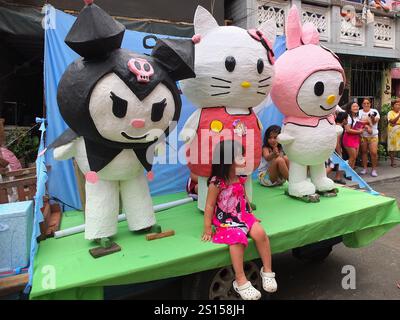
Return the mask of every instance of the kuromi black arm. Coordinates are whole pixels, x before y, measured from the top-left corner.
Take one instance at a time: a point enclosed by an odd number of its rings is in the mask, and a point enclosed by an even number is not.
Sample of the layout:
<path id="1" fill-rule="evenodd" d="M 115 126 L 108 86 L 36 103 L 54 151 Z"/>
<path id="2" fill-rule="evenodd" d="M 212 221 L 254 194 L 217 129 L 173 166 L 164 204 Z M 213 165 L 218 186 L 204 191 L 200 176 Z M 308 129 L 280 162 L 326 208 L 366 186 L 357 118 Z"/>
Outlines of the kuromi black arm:
<path id="1" fill-rule="evenodd" d="M 79 136 L 79 135 L 75 133 L 72 129 L 69 128 L 66 130 L 47 147 L 47 149 L 51 149 L 66 145 L 66 144 L 70 143 L 80 137 Z"/>

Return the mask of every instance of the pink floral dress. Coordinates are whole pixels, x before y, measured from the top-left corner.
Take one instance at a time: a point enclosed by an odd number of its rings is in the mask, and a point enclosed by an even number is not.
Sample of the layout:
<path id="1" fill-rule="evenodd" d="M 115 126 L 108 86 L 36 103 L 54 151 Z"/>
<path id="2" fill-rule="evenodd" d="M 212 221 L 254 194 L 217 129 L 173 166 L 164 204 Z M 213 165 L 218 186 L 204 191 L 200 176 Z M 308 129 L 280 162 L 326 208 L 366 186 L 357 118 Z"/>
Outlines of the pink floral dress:
<path id="1" fill-rule="evenodd" d="M 244 185 L 246 181 L 246 177 L 239 177 L 239 181 L 228 185 L 223 179 L 213 176 L 209 182 L 216 185 L 220 190 L 217 200 L 217 202 L 213 217 L 212 222 L 216 229 L 213 239 L 214 243 L 233 245 L 234 244 L 244 244 L 247 248 L 248 242 L 247 235 L 255 222 L 259 221 L 250 211 L 250 207 L 246 200 Z"/>

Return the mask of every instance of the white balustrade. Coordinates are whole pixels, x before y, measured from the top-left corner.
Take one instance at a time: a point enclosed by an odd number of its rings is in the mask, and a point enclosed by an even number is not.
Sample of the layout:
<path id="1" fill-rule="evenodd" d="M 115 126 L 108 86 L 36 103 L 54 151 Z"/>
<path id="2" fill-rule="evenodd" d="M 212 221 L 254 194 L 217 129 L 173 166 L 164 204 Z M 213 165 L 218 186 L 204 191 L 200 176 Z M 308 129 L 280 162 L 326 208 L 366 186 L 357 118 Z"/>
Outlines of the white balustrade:
<path id="1" fill-rule="evenodd" d="M 318 31 L 320 35 L 320 40 L 328 42 L 330 38 L 330 17 L 329 8 L 327 7 L 314 6 L 310 5 L 302 4 L 302 20 L 303 24 L 307 22 L 311 22 L 315 26 Z"/>
<path id="2" fill-rule="evenodd" d="M 373 27 L 373 46 L 382 48 L 395 49 L 395 22 L 394 18 L 379 16 L 375 13 L 374 22 L 368 25 L 364 22 L 358 19 L 356 24 L 355 21 L 347 21 L 339 15 L 340 23 L 340 43 L 345 44 L 359 46 L 366 46 L 366 32 L 367 28 L 372 32 Z M 282 36 L 285 32 L 285 22 L 290 5 L 290 1 L 268 0 L 254 0 L 258 25 L 270 19 L 275 19 L 277 27 L 277 34 Z M 322 6 L 302 3 L 301 6 L 302 23 L 311 22 L 317 29 L 320 34 L 321 41 L 327 42 L 331 41 L 332 19 L 330 10 L 333 10 L 328 6 Z"/>
<path id="3" fill-rule="evenodd" d="M 355 45 L 365 46 L 365 26 L 363 25 L 359 27 L 355 25 L 352 21 L 346 21 L 342 16 L 341 21 L 341 27 L 340 42 Z"/>
<path id="4" fill-rule="evenodd" d="M 395 27 L 394 20 L 386 17 L 379 17 L 375 16 L 374 23 L 374 46 L 378 47 L 391 48 L 395 48 Z"/>
<path id="5" fill-rule="evenodd" d="M 289 7 L 287 2 L 280 1 L 256 0 L 257 10 L 257 25 L 260 25 L 261 23 L 270 19 L 275 19 L 277 27 L 277 35 L 284 35 L 285 25 L 286 13 Z"/>

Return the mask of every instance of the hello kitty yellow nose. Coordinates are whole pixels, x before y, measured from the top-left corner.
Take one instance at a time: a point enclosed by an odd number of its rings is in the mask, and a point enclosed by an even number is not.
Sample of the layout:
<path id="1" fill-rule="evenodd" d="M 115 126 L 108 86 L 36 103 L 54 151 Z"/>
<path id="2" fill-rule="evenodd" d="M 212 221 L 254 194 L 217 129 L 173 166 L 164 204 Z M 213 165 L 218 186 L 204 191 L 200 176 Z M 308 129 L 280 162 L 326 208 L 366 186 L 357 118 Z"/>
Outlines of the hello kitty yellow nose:
<path id="1" fill-rule="evenodd" d="M 334 95 L 329 95 L 326 100 L 326 101 L 328 105 L 332 105 L 334 102 L 336 98 L 336 96 Z"/>
<path id="2" fill-rule="evenodd" d="M 247 81 L 243 81 L 241 84 L 241 85 L 243 88 L 247 88 L 251 87 L 251 83 Z"/>

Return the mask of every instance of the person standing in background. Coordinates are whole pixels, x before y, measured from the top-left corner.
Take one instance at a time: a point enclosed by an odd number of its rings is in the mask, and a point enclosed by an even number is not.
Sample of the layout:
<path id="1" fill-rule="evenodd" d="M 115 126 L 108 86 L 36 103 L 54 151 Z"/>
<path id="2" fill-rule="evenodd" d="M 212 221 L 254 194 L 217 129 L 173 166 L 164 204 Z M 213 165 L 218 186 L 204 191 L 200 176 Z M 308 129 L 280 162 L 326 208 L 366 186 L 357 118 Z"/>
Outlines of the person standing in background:
<path id="1" fill-rule="evenodd" d="M 344 127 L 343 142 L 343 146 L 344 146 L 349 157 L 348 162 L 349 166 L 354 170 L 356 159 L 358 155 L 360 144 L 360 137 L 364 130 L 365 126 L 360 120 L 359 115 L 359 105 L 355 102 L 351 102 L 346 105 L 346 111 L 348 115 L 347 123 Z"/>
<path id="2" fill-rule="evenodd" d="M 391 166 L 396 167 L 394 159 L 395 152 L 400 151 L 400 99 L 398 98 L 392 102 L 392 110 L 388 114 L 388 149 L 391 161 Z"/>
<path id="3" fill-rule="evenodd" d="M 372 167 L 371 176 L 376 177 L 378 176 L 376 169 L 378 164 L 378 146 L 379 142 L 378 131 L 378 125 L 380 118 L 379 111 L 371 107 L 371 100 L 368 98 L 364 98 L 362 104 L 362 108 L 359 112 L 359 118 L 364 121 L 368 122 L 371 130 L 366 130 L 362 132 L 361 139 L 361 145 L 360 147 L 362 159 L 362 164 L 363 168 L 360 173 L 362 175 L 366 175 L 368 168 L 368 152 L 370 155 Z"/>
<path id="4" fill-rule="evenodd" d="M 340 112 L 336 114 L 335 122 L 337 126 L 341 127 L 344 132 L 344 126 L 348 124 L 347 123 L 348 116 L 347 112 Z M 335 170 L 335 173 L 334 182 L 337 183 L 344 185 L 346 184 L 346 182 L 343 178 L 343 174 L 340 170 L 338 165 L 336 164 L 333 169 Z M 337 138 L 337 144 L 335 150 L 335 151 L 340 157 L 344 159 L 343 154 L 344 154 L 343 149 L 344 149 L 342 145 L 343 143 L 343 131 Z"/>

